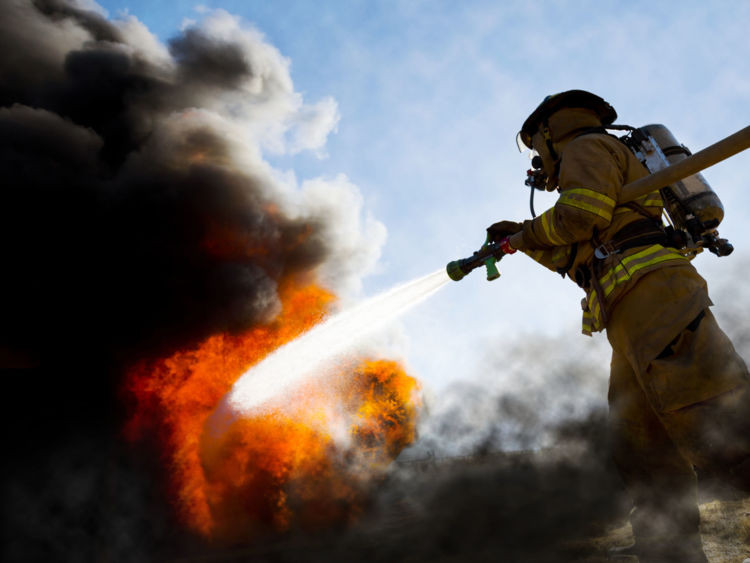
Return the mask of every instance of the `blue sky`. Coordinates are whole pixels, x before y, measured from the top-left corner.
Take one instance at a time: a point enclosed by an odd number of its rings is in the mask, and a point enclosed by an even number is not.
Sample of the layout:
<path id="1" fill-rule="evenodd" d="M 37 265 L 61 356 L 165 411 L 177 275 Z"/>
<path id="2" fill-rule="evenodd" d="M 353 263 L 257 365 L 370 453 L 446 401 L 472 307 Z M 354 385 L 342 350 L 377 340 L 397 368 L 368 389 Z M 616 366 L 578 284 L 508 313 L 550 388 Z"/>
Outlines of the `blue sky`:
<path id="1" fill-rule="evenodd" d="M 322 154 L 265 155 L 276 169 L 291 171 L 300 179 L 344 175 L 361 191 L 367 211 L 384 224 L 389 234 L 376 269 L 363 280 L 366 296 L 445 266 L 448 261 L 471 254 L 483 241 L 485 226 L 500 219 L 528 219 L 528 191 L 522 184 L 529 161 L 515 149 L 515 135 L 527 114 L 548 94 L 574 88 L 592 90 L 614 104 L 621 122 L 637 126 L 655 122 L 666 124 L 680 141 L 696 151 L 750 123 L 750 61 L 746 29 L 750 16 L 750 2 L 743 0 L 715 2 L 513 1 L 204 1 L 175 1 L 107 0 L 100 3 L 112 18 L 128 12 L 165 42 L 188 20 L 201 20 L 206 10 L 224 9 L 256 28 L 289 60 L 294 88 L 310 105 L 331 96 L 336 102 L 340 119 Z M 402 330 L 408 340 L 407 360 L 418 377 L 438 391 L 453 381 L 480 376 L 486 350 L 541 336 L 560 336 L 562 343 L 586 344 L 579 332 L 581 290 L 517 254 L 501 262 L 502 279 L 488 284 L 481 272 L 447 288 L 404 318 Z M 704 173 L 722 199 L 728 212 L 720 230 L 738 249 L 731 258 L 698 257 L 695 264 L 711 284 L 729 277 L 749 256 L 750 207 L 747 195 L 750 155 L 744 153 Z M 538 212 L 552 204 L 555 196 L 537 196 Z M 731 305 L 715 298 L 718 310 Z"/>

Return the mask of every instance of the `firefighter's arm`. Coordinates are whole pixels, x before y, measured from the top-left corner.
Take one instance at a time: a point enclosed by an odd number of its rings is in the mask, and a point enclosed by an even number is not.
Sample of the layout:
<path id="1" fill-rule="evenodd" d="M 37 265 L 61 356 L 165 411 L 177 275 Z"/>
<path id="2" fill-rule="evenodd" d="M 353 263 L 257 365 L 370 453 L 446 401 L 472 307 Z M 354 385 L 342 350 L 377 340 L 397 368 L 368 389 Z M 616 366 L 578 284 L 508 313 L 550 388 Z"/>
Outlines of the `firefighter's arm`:
<path id="1" fill-rule="evenodd" d="M 584 136 L 572 141 L 564 150 L 560 173 L 560 196 L 554 206 L 532 220 L 524 222 L 523 229 L 510 238 L 511 246 L 521 250 L 545 250 L 591 239 L 595 229 L 604 230 L 611 222 L 619 190 L 623 182 L 624 159 L 603 140 L 597 136 Z"/>
<path id="2" fill-rule="evenodd" d="M 569 245 L 567 246 L 561 246 L 550 249 L 543 250 L 539 249 L 525 249 L 521 251 L 543 266 L 555 272 L 560 273 L 564 272 L 564 266 L 569 263 L 570 257 L 573 251 L 573 247 Z"/>

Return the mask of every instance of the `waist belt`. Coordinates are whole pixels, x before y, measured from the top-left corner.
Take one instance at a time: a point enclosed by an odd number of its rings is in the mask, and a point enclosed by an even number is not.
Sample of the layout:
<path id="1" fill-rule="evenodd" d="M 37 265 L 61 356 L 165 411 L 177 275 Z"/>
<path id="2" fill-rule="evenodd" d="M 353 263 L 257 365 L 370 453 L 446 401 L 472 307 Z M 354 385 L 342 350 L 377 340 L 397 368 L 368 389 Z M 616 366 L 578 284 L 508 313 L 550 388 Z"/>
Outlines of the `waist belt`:
<path id="1" fill-rule="evenodd" d="M 665 246 L 673 246 L 673 242 L 669 239 L 659 224 L 654 221 L 647 219 L 643 219 L 630 223 L 615 233 L 609 241 L 596 246 L 594 254 L 596 259 L 602 260 L 613 254 L 616 254 L 638 246 L 647 246 L 658 244 Z"/>
<path id="2" fill-rule="evenodd" d="M 582 288 L 586 290 L 593 286 L 599 302 L 602 320 L 605 325 L 609 319 L 605 309 L 605 300 L 603 291 L 599 280 L 601 264 L 608 257 L 625 251 L 632 248 L 657 244 L 664 246 L 674 246 L 673 242 L 669 239 L 656 220 L 648 219 L 642 219 L 628 224 L 615 233 L 608 242 L 600 243 L 596 232 L 592 238 L 592 242 L 595 246 L 594 256 L 591 265 L 585 264 L 578 265 L 574 274 L 576 283 Z"/>
<path id="3" fill-rule="evenodd" d="M 656 221 L 644 219 L 630 223 L 615 233 L 609 241 L 601 243 L 596 235 L 592 238 L 592 242 L 595 246 L 594 257 L 592 265 L 584 264 L 579 265 L 574 274 L 576 283 L 584 289 L 588 289 L 592 280 L 592 270 L 597 270 L 601 262 L 608 257 L 639 246 L 648 246 L 656 244 L 670 247 L 675 246 Z"/>

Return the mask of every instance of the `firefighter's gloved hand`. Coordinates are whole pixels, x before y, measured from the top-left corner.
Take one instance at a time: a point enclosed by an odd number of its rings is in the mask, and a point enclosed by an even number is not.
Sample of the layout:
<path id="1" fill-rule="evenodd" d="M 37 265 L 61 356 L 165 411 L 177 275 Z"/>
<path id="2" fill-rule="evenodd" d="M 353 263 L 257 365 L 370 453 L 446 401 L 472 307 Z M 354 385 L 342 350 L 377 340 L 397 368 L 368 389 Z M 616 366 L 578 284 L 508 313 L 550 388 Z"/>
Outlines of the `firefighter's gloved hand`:
<path id="1" fill-rule="evenodd" d="M 487 228 L 488 237 L 490 242 L 495 242 L 512 235 L 522 230 L 522 223 L 511 221 L 500 221 Z"/>

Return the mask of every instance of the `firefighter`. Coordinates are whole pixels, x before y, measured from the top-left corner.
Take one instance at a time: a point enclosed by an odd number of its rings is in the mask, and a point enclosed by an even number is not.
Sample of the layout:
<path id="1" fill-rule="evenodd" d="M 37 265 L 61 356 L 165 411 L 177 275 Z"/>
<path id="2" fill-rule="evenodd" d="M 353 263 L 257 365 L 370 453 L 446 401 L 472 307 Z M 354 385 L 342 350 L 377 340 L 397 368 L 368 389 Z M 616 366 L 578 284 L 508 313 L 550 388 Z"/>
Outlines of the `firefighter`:
<path id="1" fill-rule="evenodd" d="M 522 222 L 502 221 L 488 227 L 489 238 L 509 253 L 520 250 L 553 271 L 569 277 L 586 292 L 582 302 L 584 334 L 605 330 L 613 351 L 608 396 L 614 459 L 635 507 L 629 516 L 636 542 L 622 552 L 638 556 L 641 562 L 705 562 L 699 530 L 696 474 L 718 476 L 744 491 L 750 491 L 750 380 L 746 366 L 712 316 L 706 283 L 686 257 L 666 239 L 661 220 L 663 203 L 658 190 L 629 203 L 619 204 L 621 187 L 649 173 L 626 145 L 603 128 L 615 121 L 617 113 L 604 99 L 583 90 L 573 90 L 547 97 L 525 121 L 518 137 L 522 144 L 536 152 L 537 179 L 548 190 L 559 190 L 559 197 L 554 206 L 532 220 Z"/>

